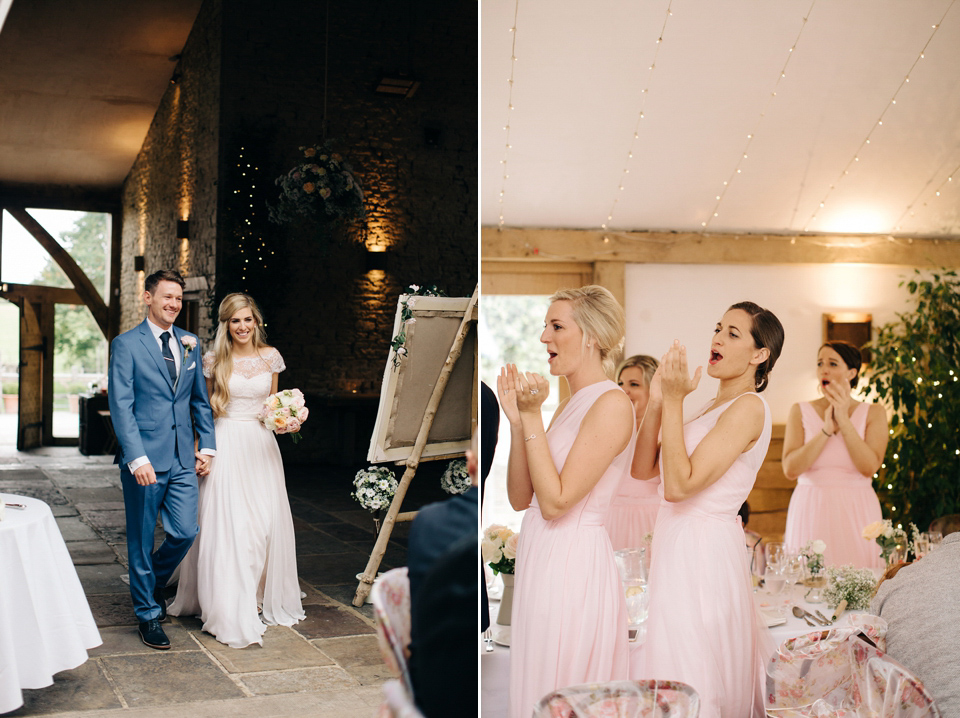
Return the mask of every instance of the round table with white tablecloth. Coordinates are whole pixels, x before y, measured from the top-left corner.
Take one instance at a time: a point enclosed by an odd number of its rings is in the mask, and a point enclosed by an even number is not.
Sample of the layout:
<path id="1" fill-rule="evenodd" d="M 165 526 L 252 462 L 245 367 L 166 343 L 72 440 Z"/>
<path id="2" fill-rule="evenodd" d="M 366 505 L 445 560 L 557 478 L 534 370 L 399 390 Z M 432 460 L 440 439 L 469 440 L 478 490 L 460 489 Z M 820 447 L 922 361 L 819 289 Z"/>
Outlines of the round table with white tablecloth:
<path id="1" fill-rule="evenodd" d="M 22 504 L 24 509 L 6 508 L 4 520 L 0 522 L 0 713 L 11 712 L 23 704 L 22 689 L 37 689 L 52 685 L 54 673 L 78 667 L 88 659 L 87 651 L 101 644 L 101 638 L 72 561 L 49 506 L 41 500 L 3 493 L 0 502 Z"/>

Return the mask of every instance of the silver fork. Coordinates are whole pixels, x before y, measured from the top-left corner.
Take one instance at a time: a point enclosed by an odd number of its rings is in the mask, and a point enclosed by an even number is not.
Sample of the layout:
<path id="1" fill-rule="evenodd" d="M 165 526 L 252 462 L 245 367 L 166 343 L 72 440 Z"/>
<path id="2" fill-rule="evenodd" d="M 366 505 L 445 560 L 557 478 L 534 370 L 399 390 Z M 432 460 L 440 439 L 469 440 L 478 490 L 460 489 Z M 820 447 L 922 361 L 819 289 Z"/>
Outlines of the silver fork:
<path id="1" fill-rule="evenodd" d="M 494 651 L 492 635 L 492 627 L 488 627 L 483 634 L 484 648 L 485 652 L 492 652 Z"/>

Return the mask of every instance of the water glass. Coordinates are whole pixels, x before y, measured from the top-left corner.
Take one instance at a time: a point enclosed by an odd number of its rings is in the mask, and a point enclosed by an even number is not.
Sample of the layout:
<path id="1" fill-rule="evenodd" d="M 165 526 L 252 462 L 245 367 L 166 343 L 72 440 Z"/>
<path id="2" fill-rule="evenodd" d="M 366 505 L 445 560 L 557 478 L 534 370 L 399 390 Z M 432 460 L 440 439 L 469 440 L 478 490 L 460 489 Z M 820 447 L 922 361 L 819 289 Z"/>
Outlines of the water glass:
<path id="1" fill-rule="evenodd" d="M 805 566 L 805 558 L 797 551 L 788 551 L 785 557 L 784 572 L 790 586 L 794 585 L 803 577 Z"/>
<path id="2" fill-rule="evenodd" d="M 942 532 L 934 532 L 932 531 L 927 533 L 927 535 L 929 542 L 929 550 L 934 550 L 938 548 L 942 541 Z"/>

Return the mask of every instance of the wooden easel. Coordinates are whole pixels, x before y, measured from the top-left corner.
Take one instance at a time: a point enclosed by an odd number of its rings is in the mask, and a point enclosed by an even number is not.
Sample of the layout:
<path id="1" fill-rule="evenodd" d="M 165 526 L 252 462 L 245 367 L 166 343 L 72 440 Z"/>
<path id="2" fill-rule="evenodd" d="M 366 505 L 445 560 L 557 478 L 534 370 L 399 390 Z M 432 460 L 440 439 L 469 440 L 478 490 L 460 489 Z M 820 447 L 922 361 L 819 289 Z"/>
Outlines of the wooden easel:
<path id="1" fill-rule="evenodd" d="M 370 591 L 387 546 L 393 528 L 396 522 L 413 520 L 417 512 L 400 512 L 402 501 L 418 467 L 439 405 L 454 367 L 461 356 L 465 340 L 471 325 L 477 323 L 478 286 L 473 293 L 424 412 L 422 422 L 410 456 L 401 463 L 406 468 L 389 507 L 366 567 L 360 578 L 358 587 L 352 604 L 359 607 L 363 604 Z M 476 390 L 474 390 L 472 421 L 471 427 L 475 428 L 477 407 Z M 473 356 L 476 368 L 477 356 Z M 478 383 L 474 377 L 474 387 Z"/>

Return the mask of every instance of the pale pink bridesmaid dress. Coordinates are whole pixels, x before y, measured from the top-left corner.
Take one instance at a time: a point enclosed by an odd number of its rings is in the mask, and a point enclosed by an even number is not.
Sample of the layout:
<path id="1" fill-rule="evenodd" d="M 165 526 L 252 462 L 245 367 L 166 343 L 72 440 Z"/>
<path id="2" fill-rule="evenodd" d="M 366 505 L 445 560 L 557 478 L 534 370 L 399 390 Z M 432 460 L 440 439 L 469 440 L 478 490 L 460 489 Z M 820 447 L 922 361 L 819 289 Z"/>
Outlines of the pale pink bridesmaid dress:
<path id="1" fill-rule="evenodd" d="M 635 548 L 644 546 L 644 536 L 653 532 L 660 503 L 659 487 L 660 477 L 647 480 L 635 480 L 627 470 L 621 480 L 618 489 L 612 500 L 605 525 L 609 535 L 613 549 Z"/>
<path id="2" fill-rule="evenodd" d="M 848 564 L 861 568 L 882 568 L 884 564 L 878 544 L 862 537 L 862 529 L 869 524 L 882 519 L 881 507 L 870 478 L 863 476 L 855 467 L 842 437 L 836 434 L 827 440 L 823 450 L 807 471 L 800 476 L 789 503 L 784 541 L 788 546 L 801 547 L 811 540 L 821 539 L 826 543 L 825 564 L 838 566 Z M 805 443 L 822 431 L 824 422 L 810 403 L 799 403 Z M 859 436 L 863 439 L 870 405 L 862 402 L 852 413 L 851 421 Z"/>
<path id="3" fill-rule="evenodd" d="M 766 401 L 762 399 L 765 417 L 762 433 L 752 448 L 740 454 L 731 467 L 715 483 L 683 502 L 662 501 L 654 533 L 649 581 L 650 600 L 647 637 L 643 645 L 631 652 L 631 679 L 662 679 L 683 681 L 698 691 L 701 701 L 700 718 L 747 718 L 764 716 L 763 673 L 766 660 L 775 647 L 754 604 L 739 509 L 752 488 L 767 451 L 771 434 L 771 415 Z M 690 455 L 734 401 L 755 401 L 750 393 L 720 405 L 684 425 L 685 446 Z"/>
<path id="4" fill-rule="evenodd" d="M 611 464 L 592 491 L 562 517 L 548 521 L 542 517 L 535 495 L 523 519 L 517 555 L 511 637 L 510 718 L 529 718 L 537 701 L 550 692 L 573 684 L 627 679 L 629 669 L 627 623 L 625 597 L 604 523 L 611 499 L 632 458 L 633 440 Z M 546 435 L 555 466 L 561 471 L 585 416 L 596 400 L 607 391 L 621 391 L 613 381 L 602 381 L 583 388 L 573 395 Z"/>

